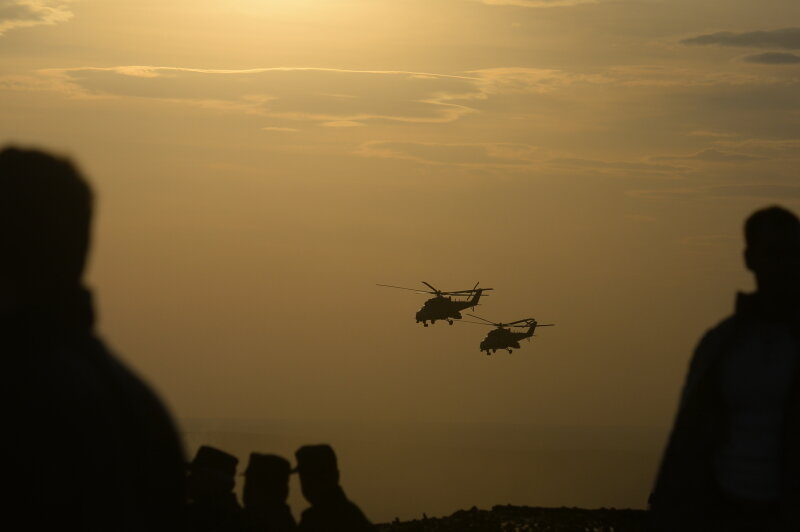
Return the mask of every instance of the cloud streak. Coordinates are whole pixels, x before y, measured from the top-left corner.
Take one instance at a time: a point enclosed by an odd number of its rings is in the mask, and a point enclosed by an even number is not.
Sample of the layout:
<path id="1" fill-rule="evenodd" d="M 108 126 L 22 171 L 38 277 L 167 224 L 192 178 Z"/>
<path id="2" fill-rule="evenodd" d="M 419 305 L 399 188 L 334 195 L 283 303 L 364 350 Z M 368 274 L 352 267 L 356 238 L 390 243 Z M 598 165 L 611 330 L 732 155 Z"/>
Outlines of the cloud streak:
<path id="1" fill-rule="evenodd" d="M 530 8 L 546 8 L 569 7 L 588 4 L 595 4 L 599 2 L 599 0 L 478 0 L 482 3 L 487 5 L 504 6 L 510 6 Z"/>
<path id="2" fill-rule="evenodd" d="M 793 27 L 775 30 L 736 33 L 727 31 L 701 35 L 682 40 L 682 44 L 695 45 L 712 45 L 765 48 L 800 49 L 800 28 Z"/>
<path id="3" fill-rule="evenodd" d="M 476 88 L 480 77 L 407 71 L 277 67 L 236 70 L 131 65 L 111 67 L 85 67 L 41 70 L 39 74 L 50 81 L 51 88 L 74 97 L 144 98 L 240 112 L 285 120 L 314 122 L 331 127 L 352 127 L 367 122 L 447 123 L 475 111 L 464 102 L 481 96 Z"/>
<path id="4" fill-rule="evenodd" d="M 743 58 L 745 62 L 768 65 L 788 65 L 800 63 L 800 56 L 791 53 L 771 52 L 748 56 Z"/>
<path id="5" fill-rule="evenodd" d="M 660 163 L 637 161 L 608 161 L 581 158 L 570 154 L 558 153 L 528 144 L 504 143 L 449 143 L 380 141 L 374 140 L 363 143 L 355 153 L 361 156 L 405 160 L 428 165 L 468 168 L 501 168 L 506 171 L 545 171 L 550 175 L 565 173 L 574 174 L 612 176 L 658 177 L 673 176 L 680 173 L 682 169 L 676 166 Z"/>
<path id="6" fill-rule="evenodd" d="M 698 161 L 714 163 L 737 163 L 755 161 L 764 158 L 760 156 L 721 151 L 714 148 L 709 148 L 690 155 L 670 156 L 665 156 L 653 157 L 652 160 L 657 161 Z"/>
<path id="7" fill-rule="evenodd" d="M 540 160 L 541 156 L 538 149 L 532 146 L 524 144 L 496 143 L 438 143 L 416 142 L 381 141 L 374 140 L 362 144 L 356 152 L 360 156 L 408 160 L 425 164 L 472 167 L 499 166 L 511 166 L 530 165 Z"/>
<path id="8" fill-rule="evenodd" d="M 65 22 L 72 18 L 74 14 L 67 8 L 67 2 L 61 1 L 35 0 L 0 0 L 0 36 L 13 29 L 45 25 L 53 25 Z"/>

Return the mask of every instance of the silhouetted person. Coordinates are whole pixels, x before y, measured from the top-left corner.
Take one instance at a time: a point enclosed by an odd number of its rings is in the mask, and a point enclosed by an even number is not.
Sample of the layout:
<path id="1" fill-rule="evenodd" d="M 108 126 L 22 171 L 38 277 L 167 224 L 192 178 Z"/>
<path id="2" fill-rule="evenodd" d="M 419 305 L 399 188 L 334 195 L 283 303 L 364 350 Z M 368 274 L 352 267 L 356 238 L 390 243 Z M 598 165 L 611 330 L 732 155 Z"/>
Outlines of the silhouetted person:
<path id="1" fill-rule="evenodd" d="M 70 162 L 41 152 L 7 148 L 0 152 L 0 331 L 5 399 L 3 438 L 13 446 L 5 465 L 4 477 L 11 480 L 12 495 L 4 497 L 3 521 L 21 530 L 144 531 L 181 530 L 184 525 L 185 488 L 182 450 L 173 425 L 163 406 L 146 385 L 114 358 L 95 334 L 92 300 L 81 283 L 91 236 L 92 196 L 89 186 Z"/>
<path id="2" fill-rule="evenodd" d="M 274 455 L 251 453 L 247 469 L 245 473 L 245 482 L 243 492 L 243 518 L 246 532 L 288 532 L 297 530 L 297 525 L 289 507 L 286 502 L 289 494 L 289 478 L 291 471 L 290 463 L 284 458 Z"/>
<path id="3" fill-rule="evenodd" d="M 188 490 L 188 515 L 190 532 L 242 532 L 242 520 L 241 509 L 234 493 L 236 468 L 239 460 L 234 456 L 221 450 L 208 446 L 200 446 L 193 460 L 188 466 L 187 486 Z"/>
<path id="4" fill-rule="evenodd" d="M 700 343 L 692 359 L 672 433 L 664 455 L 651 500 L 651 515 L 658 530 L 749 531 L 800 531 L 800 223 L 794 214 L 777 206 L 755 212 L 745 223 L 745 264 L 756 277 L 757 291 L 752 294 L 739 294 L 734 315 L 707 333 Z"/>
<path id="5" fill-rule="evenodd" d="M 302 446 L 296 452 L 297 468 L 300 478 L 302 493 L 311 506 L 303 512 L 299 527 L 301 532 L 351 532 L 374 531 L 373 527 L 358 507 L 348 499 L 339 484 L 339 475 L 336 456 L 332 448 L 327 445 Z"/>

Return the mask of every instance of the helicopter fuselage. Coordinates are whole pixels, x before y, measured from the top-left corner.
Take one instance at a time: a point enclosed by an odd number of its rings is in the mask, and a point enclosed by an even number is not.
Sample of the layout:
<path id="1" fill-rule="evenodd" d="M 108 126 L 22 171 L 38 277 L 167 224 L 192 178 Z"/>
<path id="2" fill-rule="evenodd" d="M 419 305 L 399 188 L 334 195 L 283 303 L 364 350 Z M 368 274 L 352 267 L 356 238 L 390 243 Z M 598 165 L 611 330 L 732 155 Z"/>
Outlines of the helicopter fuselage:
<path id="1" fill-rule="evenodd" d="M 472 297 L 467 300 L 453 300 L 451 297 L 439 296 L 427 300 L 421 308 L 417 312 L 415 316 L 417 323 L 422 322 L 426 328 L 429 320 L 432 324 L 439 320 L 446 320 L 452 325 L 454 319 L 463 319 L 460 311 L 477 305 L 482 293 L 482 289 L 477 289 Z"/>
<path id="2" fill-rule="evenodd" d="M 527 331 L 523 332 L 515 332 L 503 327 L 495 329 L 489 332 L 480 344 L 480 351 L 485 351 L 487 355 L 494 352 L 498 349 L 506 349 L 511 353 L 512 349 L 521 347 L 519 343 L 520 340 L 532 337 L 536 328 L 537 324 L 533 323 L 529 327 Z"/>

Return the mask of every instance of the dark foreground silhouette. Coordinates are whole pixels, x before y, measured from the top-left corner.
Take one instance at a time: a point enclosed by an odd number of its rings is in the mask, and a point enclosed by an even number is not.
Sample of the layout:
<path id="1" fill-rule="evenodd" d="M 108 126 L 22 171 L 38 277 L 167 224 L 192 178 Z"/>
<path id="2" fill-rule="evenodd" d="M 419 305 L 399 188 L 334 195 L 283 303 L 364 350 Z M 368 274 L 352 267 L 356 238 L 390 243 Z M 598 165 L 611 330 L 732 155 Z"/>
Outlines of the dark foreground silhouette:
<path id="1" fill-rule="evenodd" d="M 60 530 L 148 532 L 191 530 L 195 531 L 294 530 L 296 525 L 285 503 L 288 492 L 288 461 L 271 455 L 252 455 L 246 474 L 244 510 L 233 493 L 238 459 L 220 450 L 203 446 L 186 471 L 179 440 L 169 415 L 152 391 L 113 356 L 95 334 L 92 298 L 82 281 L 90 239 L 92 194 L 84 179 L 70 162 L 41 152 L 9 148 L 0 152 L 0 338 L 4 365 L 4 433 L 10 444 L 5 470 L 10 490 L 3 518 L 21 530 Z M 774 206 L 754 213 L 745 224 L 745 265 L 756 276 L 757 292 L 738 296 L 735 313 L 705 335 L 693 356 L 674 425 L 651 496 L 650 526 L 664 532 L 800 532 L 800 220 L 791 212 Z M 475 509 L 445 518 L 382 525 L 381 530 L 559 530 L 642 531 L 644 514 L 636 511 L 521 508 L 506 506 L 488 512 Z M 376 529 L 340 487 L 336 455 L 328 444 L 298 448 L 296 459 L 302 492 L 310 505 L 296 527 L 302 532 L 368 532 Z M 476 304 L 482 290 L 475 288 L 472 300 L 458 304 Z"/>
<path id="2" fill-rule="evenodd" d="M 302 494 L 312 506 L 303 512 L 299 528 L 301 532 L 370 532 L 375 529 L 357 506 L 348 499 L 339 483 L 339 473 L 336 456 L 332 448 L 327 445 L 303 446 L 296 451 L 297 468 L 300 478 Z"/>
<path id="3" fill-rule="evenodd" d="M 205 445 L 200 447 L 194 459 L 187 468 L 189 532 L 291 532 L 299 530 L 305 532 L 367 532 L 375 529 L 357 506 L 347 498 L 339 483 L 339 472 L 335 453 L 329 445 L 313 445 L 300 447 L 296 453 L 297 466 L 293 471 L 288 460 L 273 454 L 251 453 L 244 477 L 242 507 L 238 503 L 234 491 L 238 458 L 224 451 Z M 302 493 L 311 506 L 303 512 L 298 526 L 287 503 L 290 474 L 294 472 L 299 474 Z"/>
<path id="4" fill-rule="evenodd" d="M 242 511 L 234 492 L 236 471 L 238 459 L 229 453 L 209 446 L 201 446 L 187 469 L 187 484 L 188 496 L 187 507 L 188 527 L 190 532 L 241 532 L 243 528 Z"/>
<path id="5" fill-rule="evenodd" d="M 423 517 L 415 520 L 376 525 L 379 532 L 587 532 L 644 532 L 648 530 L 646 512 L 642 510 L 614 509 L 603 508 L 594 510 L 575 508 L 545 508 L 507 505 L 495 506 L 490 510 L 484 510 L 474 507 L 469 510 L 460 510 L 449 516 L 436 518 Z"/>
<path id="6" fill-rule="evenodd" d="M 754 213 L 745 223 L 745 265 L 756 277 L 757 291 L 752 294 L 739 294 L 734 314 L 706 334 L 695 351 L 686 380 L 674 426 L 651 497 L 653 524 L 658 531 L 746 532 L 800 531 L 800 222 L 794 214 L 780 207 L 770 207 Z"/>
<path id="7" fill-rule="evenodd" d="M 297 529 L 297 525 L 287 501 L 289 493 L 289 480 L 291 472 L 291 467 L 289 461 L 277 455 L 251 453 L 247 469 L 245 473 L 245 482 L 243 492 L 243 518 L 245 529 L 249 532 L 289 532 Z"/>
<path id="8" fill-rule="evenodd" d="M 90 293 L 83 287 L 82 277 L 88 251 L 93 199 L 88 185 L 70 162 L 40 152 L 7 148 L 0 153 L 0 341 L 3 356 L 5 440 L 11 442 L 5 474 L 11 481 L 2 519 L 21 530 L 144 531 L 181 530 L 184 525 L 185 488 L 182 450 L 172 422 L 156 395 L 112 355 L 94 332 L 94 311 Z"/>

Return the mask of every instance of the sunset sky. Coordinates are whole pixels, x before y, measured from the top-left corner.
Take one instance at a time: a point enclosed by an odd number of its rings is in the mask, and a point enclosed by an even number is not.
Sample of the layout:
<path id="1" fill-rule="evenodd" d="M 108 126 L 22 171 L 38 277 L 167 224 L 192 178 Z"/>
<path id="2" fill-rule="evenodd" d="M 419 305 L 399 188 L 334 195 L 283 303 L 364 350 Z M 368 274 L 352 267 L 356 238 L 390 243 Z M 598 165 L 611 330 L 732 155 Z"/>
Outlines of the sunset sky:
<path id="1" fill-rule="evenodd" d="M 114 350 L 156 388 L 178 418 L 225 418 L 501 422 L 548 425 L 669 427 L 691 350 L 702 333 L 732 311 L 735 291 L 753 289 L 741 260 L 743 219 L 756 208 L 776 202 L 800 210 L 800 4 L 795 0 L 249 0 L 0 1 L 0 142 L 50 149 L 74 157 L 98 191 L 98 210 L 88 283 L 96 292 L 102 333 Z M 380 283 L 423 288 L 422 280 L 447 291 L 471 288 L 476 281 L 495 290 L 476 311 L 492 321 L 532 317 L 556 324 L 514 353 L 485 356 L 477 348 L 488 329 L 465 324 L 424 327 L 413 322 L 424 296 L 375 286 Z"/>

